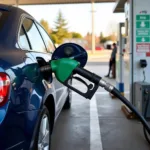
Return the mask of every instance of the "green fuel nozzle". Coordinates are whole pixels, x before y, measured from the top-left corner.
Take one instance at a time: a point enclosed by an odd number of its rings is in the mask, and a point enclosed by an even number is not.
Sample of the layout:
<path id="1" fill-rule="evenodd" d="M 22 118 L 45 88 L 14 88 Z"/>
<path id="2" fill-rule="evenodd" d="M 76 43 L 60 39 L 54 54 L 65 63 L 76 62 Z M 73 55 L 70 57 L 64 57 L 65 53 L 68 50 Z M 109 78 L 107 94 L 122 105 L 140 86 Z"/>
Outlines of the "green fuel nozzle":
<path id="1" fill-rule="evenodd" d="M 60 58 L 62 59 L 55 60 L 51 60 L 47 66 L 41 67 L 41 72 L 45 72 L 51 70 L 55 75 L 58 81 L 60 82 L 72 90 L 86 98 L 91 99 L 92 97 L 95 93 L 99 86 L 99 84 L 101 77 L 98 76 L 92 73 L 85 69 L 80 67 L 80 63 L 77 61 L 73 59 L 67 58 Z M 69 81 L 73 79 L 75 79 L 77 80 L 83 84 L 86 85 L 87 89 L 87 91 L 85 92 L 83 92 L 69 84 Z M 78 75 L 77 74 L 87 79 L 92 83 L 88 84 L 81 78 L 74 75 Z"/>
<path id="2" fill-rule="evenodd" d="M 72 59 L 65 58 L 61 58 L 63 59 L 55 60 L 51 61 L 50 63 L 52 71 L 53 72 L 54 72 L 57 79 L 59 81 L 62 83 L 64 83 L 69 77 L 70 79 L 70 77 L 75 69 L 80 65 L 80 63 Z"/>

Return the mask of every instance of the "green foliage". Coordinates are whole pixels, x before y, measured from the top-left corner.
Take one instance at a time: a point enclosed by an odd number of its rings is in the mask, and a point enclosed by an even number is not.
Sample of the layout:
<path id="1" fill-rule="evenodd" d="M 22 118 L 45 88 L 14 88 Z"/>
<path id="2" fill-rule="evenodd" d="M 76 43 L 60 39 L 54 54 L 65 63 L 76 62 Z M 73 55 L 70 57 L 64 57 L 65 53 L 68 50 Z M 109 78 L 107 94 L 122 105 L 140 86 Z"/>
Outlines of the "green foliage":
<path id="1" fill-rule="evenodd" d="M 57 43 L 58 39 L 56 35 L 53 33 L 51 33 L 50 36 L 53 42 L 56 43 Z"/>
<path id="2" fill-rule="evenodd" d="M 104 37 L 103 33 L 101 31 L 100 36 L 100 43 L 105 43 L 108 39 L 108 37 Z"/>
<path id="3" fill-rule="evenodd" d="M 102 31 L 100 34 L 100 42 L 104 37 Z"/>
<path id="4" fill-rule="evenodd" d="M 56 42 L 57 44 L 61 44 L 62 43 L 64 38 L 70 38 L 71 37 L 71 33 L 70 35 L 68 31 L 67 24 L 68 24 L 65 19 L 64 19 L 62 14 L 60 10 L 57 17 L 57 18 L 55 22 L 55 28 L 52 33 L 53 34 L 55 34 L 57 38 L 55 39 L 57 39 Z"/>
<path id="5" fill-rule="evenodd" d="M 101 43 L 104 43 L 108 40 L 107 37 L 103 37 L 105 38 L 101 39 Z"/>
<path id="6" fill-rule="evenodd" d="M 72 32 L 71 35 L 72 33 L 72 38 L 82 38 L 82 35 L 81 34 L 76 32 Z"/>
<path id="7" fill-rule="evenodd" d="M 68 23 L 67 22 L 64 18 L 60 10 L 59 12 L 55 22 L 53 23 L 55 23 L 54 28 L 55 29 L 51 30 L 47 21 L 43 19 L 40 22 L 41 24 L 45 29 L 50 36 L 54 43 L 57 44 L 62 44 L 63 40 L 66 38 L 82 38 L 82 35 L 80 33 L 74 32 L 68 32 L 68 28 L 67 27 Z"/>
<path id="8" fill-rule="evenodd" d="M 104 37 L 103 33 L 101 31 L 100 36 L 100 43 L 105 43 L 107 41 L 112 40 L 112 35 L 111 35 Z"/>

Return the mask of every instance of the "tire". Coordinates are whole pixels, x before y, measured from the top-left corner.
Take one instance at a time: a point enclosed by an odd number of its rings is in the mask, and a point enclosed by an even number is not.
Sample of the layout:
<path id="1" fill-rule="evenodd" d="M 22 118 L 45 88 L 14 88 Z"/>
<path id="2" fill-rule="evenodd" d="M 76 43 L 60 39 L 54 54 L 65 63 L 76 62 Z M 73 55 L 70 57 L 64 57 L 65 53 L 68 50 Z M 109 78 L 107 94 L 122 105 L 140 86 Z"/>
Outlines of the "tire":
<path id="1" fill-rule="evenodd" d="M 37 150 L 43 150 L 44 148 L 48 148 L 46 149 L 50 150 L 51 142 L 51 137 L 50 122 L 50 115 L 48 110 L 46 106 L 44 106 L 42 110 L 41 115 L 40 117 L 38 126 L 36 134 L 34 144 L 34 148 L 32 149 Z M 42 130 L 43 129 L 45 130 Z"/>
<path id="2" fill-rule="evenodd" d="M 71 108 L 72 98 L 72 92 L 69 88 L 68 90 L 68 96 L 67 97 L 64 105 L 64 109 L 70 109 Z"/>

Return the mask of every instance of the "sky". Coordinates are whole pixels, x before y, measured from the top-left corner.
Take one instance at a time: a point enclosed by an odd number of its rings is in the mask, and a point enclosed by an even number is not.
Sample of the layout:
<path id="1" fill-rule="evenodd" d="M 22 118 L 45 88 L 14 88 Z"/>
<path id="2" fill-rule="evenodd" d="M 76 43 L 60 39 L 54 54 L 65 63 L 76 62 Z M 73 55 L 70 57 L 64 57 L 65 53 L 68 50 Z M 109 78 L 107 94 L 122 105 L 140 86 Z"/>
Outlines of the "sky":
<path id="1" fill-rule="evenodd" d="M 54 21 L 55 21 L 59 11 L 61 11 L 65 19 L 68 23 L 68 27 L 69 31 L 72 31 L 80 33 L 83 37 L 84 36 L 88 33 L 86 32 L 92 32 L 92 24 L 91 19 L 92 21 L 91 8 L 91 4 L 60 4 L 56 5 L 39 5 L 33 6 L 18 6 L 21 8 L 25 10 L 29 13 L 38 21 L 40 21 L 42 19 L 47 20 L 51 28 L 54 28 Z M 99 36 L 102 31 L 104 35 L 108 35 L 112 30 L 116 30 L 116 24 L 120 22 L 124 22 L 125 20 L 125 14 L 123 13 L 113 13 L 113 10 L 115 6 L 115 3 L 95 3 L 94 8 L 95 6 L 95 26 L 95 35 Z"/>

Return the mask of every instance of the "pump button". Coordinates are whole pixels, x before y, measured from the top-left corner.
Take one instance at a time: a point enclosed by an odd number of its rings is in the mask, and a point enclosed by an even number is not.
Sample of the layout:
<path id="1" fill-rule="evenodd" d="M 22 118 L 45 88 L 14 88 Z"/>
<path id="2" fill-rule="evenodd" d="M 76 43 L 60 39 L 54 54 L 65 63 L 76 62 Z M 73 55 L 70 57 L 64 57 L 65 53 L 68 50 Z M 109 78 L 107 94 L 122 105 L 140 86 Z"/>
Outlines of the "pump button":
<path id="1" fill-rule="evenodd" d="M 141 59 L 140 62 L 140 67 L 144 68 L 147 67 L 147 61 L 145 59 Z"/>

